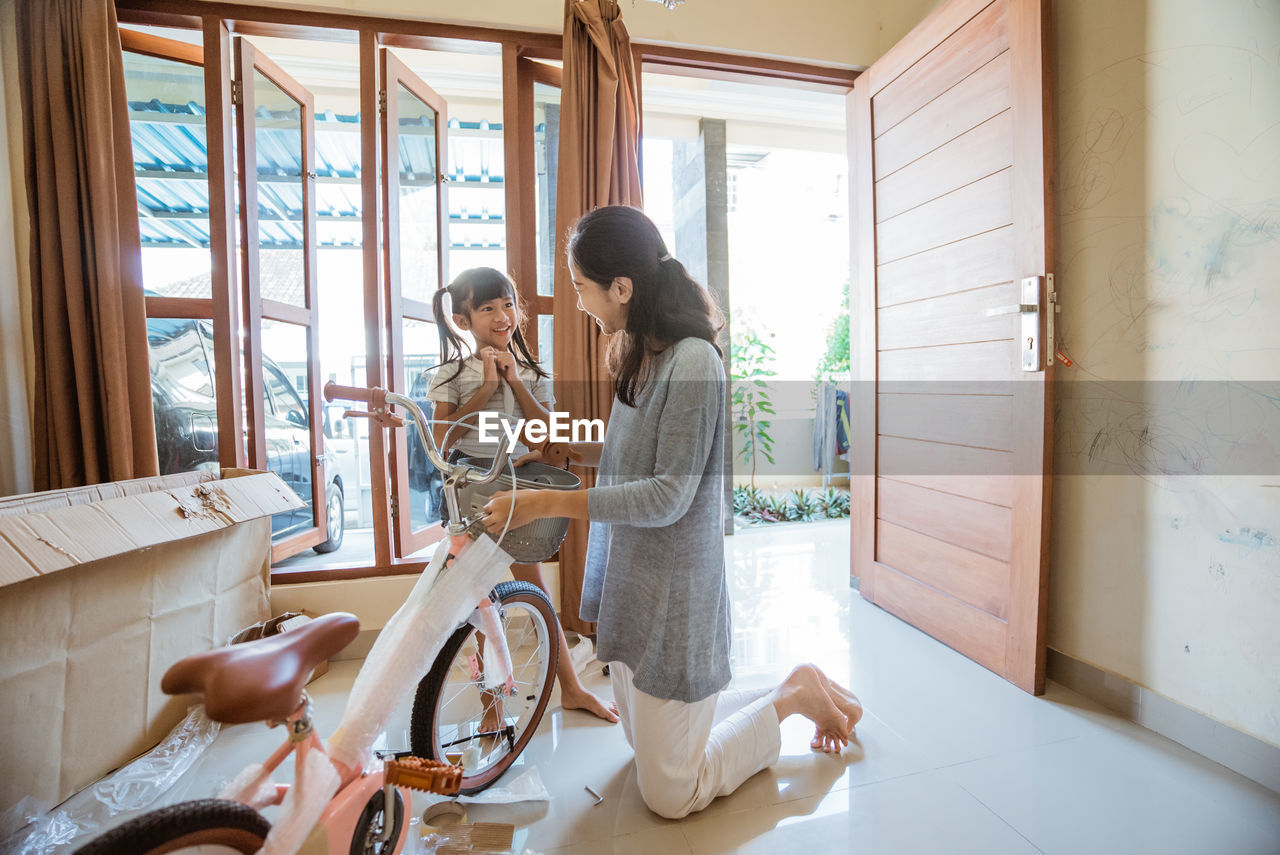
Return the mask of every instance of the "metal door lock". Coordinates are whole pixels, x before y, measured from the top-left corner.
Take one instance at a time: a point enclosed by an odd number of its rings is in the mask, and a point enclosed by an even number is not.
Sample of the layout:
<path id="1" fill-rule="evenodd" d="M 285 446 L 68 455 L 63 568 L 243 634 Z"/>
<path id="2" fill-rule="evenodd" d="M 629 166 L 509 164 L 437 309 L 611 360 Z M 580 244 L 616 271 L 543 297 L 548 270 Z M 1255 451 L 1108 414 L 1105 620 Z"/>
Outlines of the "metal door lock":
<path id="1" fill-rule="evenodd" d="M 1021 352 L 1021 367 L 1024 372 L 1037 372 L 1043 370 L 1041 354 L 1046 348 L 1041 347 L 1040 332 L 1041 282 L 1046 277 L 1035 276 L 1022 278 L 1020 285 L 1020 304 L 993 308 L 986 311 L 987 316 L 1018 313 L 1021 318 L 1021 338 L 1026 345 Z M 1047 322 L 1048 347 L 1052 348 L 1053 325 L 1054 319 L 1051 311 L 1057 310 L 1056 294 L 1053 289 L 1053 274 L 1048 274 L 1047 302 L 1052 307 Z"/>

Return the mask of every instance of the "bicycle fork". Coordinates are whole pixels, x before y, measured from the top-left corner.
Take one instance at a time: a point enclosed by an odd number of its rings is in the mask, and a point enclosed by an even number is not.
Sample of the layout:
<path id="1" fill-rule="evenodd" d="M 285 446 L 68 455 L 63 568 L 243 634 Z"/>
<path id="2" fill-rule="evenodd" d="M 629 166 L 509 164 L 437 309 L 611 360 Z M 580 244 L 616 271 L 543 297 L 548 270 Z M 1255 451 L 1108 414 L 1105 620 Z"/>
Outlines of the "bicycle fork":
<path id="1" fill-rule="evenodd" d="M 514 670 L 505 633 L 502 628 L 501 617 L 496 604 L 490 596 L 486 596 L 477 605 L 468 622 L 484 635 L 486 654 L 484 658 L 482 675 L 473 675 L 473 679 L 479 677 L 481 686 L 487 690 L 499 690 L 507 697 L 515 692 Z M 450 536 L 450 553 L 445 562 L 445 570 L 451 565 L 457 555 L 469 544 L 470 538 L 465 533 Z"/>

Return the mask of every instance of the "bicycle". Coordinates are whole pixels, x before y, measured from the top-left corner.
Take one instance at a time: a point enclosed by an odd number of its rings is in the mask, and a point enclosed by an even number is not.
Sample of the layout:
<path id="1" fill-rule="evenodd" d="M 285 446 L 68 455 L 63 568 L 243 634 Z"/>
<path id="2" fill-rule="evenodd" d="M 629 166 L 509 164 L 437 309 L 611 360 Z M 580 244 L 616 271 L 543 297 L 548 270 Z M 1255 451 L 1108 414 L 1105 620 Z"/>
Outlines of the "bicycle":
<path id="1" fill-rule="evenodd" d="M 446 464 L 426 427 L 430 422 L 410 398 L 378 389 L 328 385 L 324 397 L 367 403 L 362 414 L 381 425 L 397 429 L 407 424 L 390 406 L 403 406 L 411 416 L 431 463 L 444 473 L 444 495 L 449 511 L 448 533 L 403 605 L 382 630 L 358 675 L 341 723 L 326 744 L 315 731 L 305 684 L 314 666 L 342 650 L 360 631 L 356 616 L 341 612 L 325 615 L 286 633 L 189 656 L 170 667 L 161 682 L 167 694 L 203 693 L 208 717 L 224 723 L 266 722 L 269 726 L 286 725 L 289 738 L 265 762 L 248 766 L 215 798 L 178 803 L 132 818 L 80 848 L 75 855 L 106 855 L 172 852 L 187 847 L 221 845 L 243 853 L 329 852 L 393 855 L 402 851 L 409 831 L 403 815 L 412 789 L 445 794 L 472 794 L 494 783 L 516 759 L 534 733 L 549 700 L 557 665 L 556 615 L 544 593 L 528 583 L 496 581 L 515 559 L 498 545 L 508 539 L 521 560 L 546 560 L 562 541 L 568 520 L 507 531 L 496 541 L 484 536 L 476 512 L 508 464 L 509 448 L 499 448 L 483 473 L 475 460 Z M 379 753 L 371 765 L 370 748 L 391 714 L 417 681 L 410 730 L 411 752 Z M 577 478 L 547 465 L 530 476 L 536 485 L 570 488 Z M 295 784 L 273 784 L 270 776 L 292 753 L 295 758 Z M 282 815 L 273 826 L 258 809 L 281 804 Z M 442 613 L 452 615 L 448 636 L 434 630 Z M 518 489 L 522 479 L 511 465 L 512 489 Z"/>

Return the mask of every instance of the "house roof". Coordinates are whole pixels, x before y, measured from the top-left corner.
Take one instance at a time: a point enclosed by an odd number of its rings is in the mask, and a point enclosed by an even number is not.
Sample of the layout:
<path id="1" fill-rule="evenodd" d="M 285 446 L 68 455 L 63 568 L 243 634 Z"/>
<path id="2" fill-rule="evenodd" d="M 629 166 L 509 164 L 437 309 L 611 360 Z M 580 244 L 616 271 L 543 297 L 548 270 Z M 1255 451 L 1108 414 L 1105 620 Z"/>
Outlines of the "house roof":
<path id="1" fill-rule="evenodd" d="M 208 158 L 203 106 L 195 103 L 177 104 L 154 100 L 129 102 L 141 239 L 144 246 L 209 247 Z M 259 109 L 255 112 L 259 241 L 262 251 L 302 247 L 302 175 L 298 138 L 299 110 Z M 316 114 L 315 151 L 316 235 L 318 246 L 361 246 L 361 197 L 360 116 L 326 112 Z M 450 162 L 460 165 L 450 173 L 448 198 L 451 247 L 496 248 L 503 245 L 504 202 L 503 185 L 501 149 L 495 158 L 482 146 L 482 157 L 462 156 L 453 150 L 475 135 L 500 138 L 502 125 L 485 122 L 461 122 L 455 119 L 449 121 Z M 434 125 L 418 118 L 401 118 L 399 138 L 400 182 L 402 189 L 435 187 Z"/>

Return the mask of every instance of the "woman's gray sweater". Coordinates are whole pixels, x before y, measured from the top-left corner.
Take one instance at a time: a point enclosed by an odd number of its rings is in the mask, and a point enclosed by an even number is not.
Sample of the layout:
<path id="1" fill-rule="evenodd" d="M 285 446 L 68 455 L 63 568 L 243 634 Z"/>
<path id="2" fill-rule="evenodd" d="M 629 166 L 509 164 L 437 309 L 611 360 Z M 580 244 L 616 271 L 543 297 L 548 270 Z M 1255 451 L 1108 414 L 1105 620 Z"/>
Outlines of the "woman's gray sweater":
<path id="1" fill-rule="evenodd" d="M 723 534 L 723 440 L 726 381 L 721 359 L 711 344 L 698 338 L 685 338 L 654 357 L 647 381 L 630 408 L 615 399 L 605 436 L 596 486 L 587 491 L 591 523 L 580 617 L 598 623 L 598 657 L 603 662 L 622 661 L 633 670 L 635 689 L 658 698 L 696 702 L 724 688 L 730 679 L 731 617 L 725 577 Z"/>

